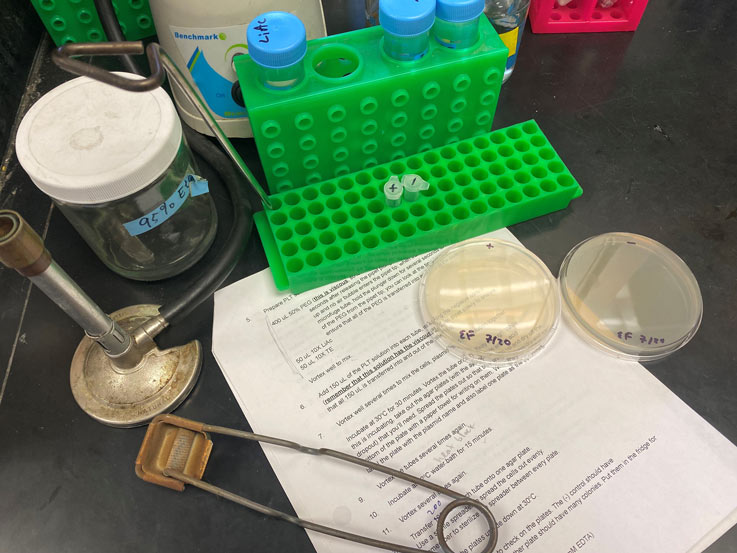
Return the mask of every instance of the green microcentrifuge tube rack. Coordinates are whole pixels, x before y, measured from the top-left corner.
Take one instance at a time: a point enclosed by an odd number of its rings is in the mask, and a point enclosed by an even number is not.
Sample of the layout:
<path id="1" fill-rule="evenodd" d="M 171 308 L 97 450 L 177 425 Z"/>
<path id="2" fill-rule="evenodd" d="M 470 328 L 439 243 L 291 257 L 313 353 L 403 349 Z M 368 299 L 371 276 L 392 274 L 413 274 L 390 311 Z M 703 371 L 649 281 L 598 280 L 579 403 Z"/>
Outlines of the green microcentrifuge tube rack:
<path id="1" fill-rule="evenodd" d="M 67 43 L 102 42 L 107 40 L 93 0 L 30 0 L 32 4 L 56 45 L 61 46 Z M 112 0 L 112 4 L 124 35 L 128 41 L 138 40 L 154 35 L 156 32 L 148 1 L 144 0 Z"/>
<path id="2" fill-rule="evenodd" d="M 260 83 L 258 67 L 249 55 L 237 56 L 234 62 L 270 191 L 274 193 L 314 184 L 435 148 L 489 131 L 495 111 L 508 51 L 487 19 L 482 17 L 479 26 L 479 39 L 472 47 L 458 50 L 446 48 L 432 39 L 428 53 L 416 61 L 402 62 L 388 58 L 381 46 L 383 28 L 374 27 L 309 41 L 304 63 L 305 76 L 300 84 L 289 90 L 271 90 Z"/>
<path id="3" fill-rule="evenodd" d="M 320 183 L 270 196 L 272 207 L 254 215 L 277 288 L 298 293 L 503 227 L 566 208 L 571 200 L 581 195 L 583 191 L 533 120 Z M 390 176 L 414 173 L 430 184 L 414 202 L 394 207 L 387 205 L 383 188 Z"/>

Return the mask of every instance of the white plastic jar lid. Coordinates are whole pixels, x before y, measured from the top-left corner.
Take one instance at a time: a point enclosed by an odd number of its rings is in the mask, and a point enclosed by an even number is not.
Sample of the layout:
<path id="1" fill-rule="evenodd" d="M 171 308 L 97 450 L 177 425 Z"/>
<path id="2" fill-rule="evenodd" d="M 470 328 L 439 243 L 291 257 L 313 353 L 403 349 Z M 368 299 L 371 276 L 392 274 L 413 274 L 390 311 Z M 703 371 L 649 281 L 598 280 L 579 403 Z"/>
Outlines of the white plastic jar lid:
<path id="1" fill-rule="evenodd" d="M 703 310 L 702 299 L 696 278 L 682 259 L 669 249 L 655 240 L 636 234 L 617 232 L 599 235 L 585 240 L 573 248 L 563 261 L 559 274 L 561 294 L 565 313 L 581 336 L 589 343 L 616 357 L 639 361 L 650 361 L 663 358 L 685 345 L 695 334 L 701 322 Z"/>
<path id="2" fill-rule="evenodd" d="M 86 77 L 80 77 L 58 86 L 39 99 L 29 110 L 19 125 L 16 141 L 16 152 L 20 163 L 38 188 L 54 199 L 75 204 L 95 204 L 123 198 L 144 188 L 163 174 L 172 162 L 181 144 L 182 130 L 174 105 L 165 91 L 160 88 L 150 92 L 128 92 Z M 127 73 L 117 73 L 130 78 L 141 78 Z"/>
<path id="3" fill-rule="evenodd" d="M 494 365 L 508 364 L 527 360 L 541 350 L 554 334 L 560 320 L 560 297 L 556 280 L 542 261 L 524 247 L 500 239 L 472 239 L 449 247 L 439 254 L 428 268 L 420 285 L 420 304 L 423 316 L 436 340 L 453 353 L 465 359 L 480 361 Z"/>

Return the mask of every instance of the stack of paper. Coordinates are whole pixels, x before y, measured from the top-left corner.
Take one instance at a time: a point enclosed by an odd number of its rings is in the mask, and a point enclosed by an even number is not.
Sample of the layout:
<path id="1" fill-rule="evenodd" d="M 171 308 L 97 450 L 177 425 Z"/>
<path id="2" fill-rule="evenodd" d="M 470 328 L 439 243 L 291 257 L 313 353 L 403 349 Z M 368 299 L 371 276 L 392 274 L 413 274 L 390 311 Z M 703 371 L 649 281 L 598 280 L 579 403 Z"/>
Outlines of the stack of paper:
<path id="1" fill-rule="evenodd" d="M 295 296 L 276 293 L 268 269 L 216 293 L 213 347 L 215 355 L 253 431 L 316 446 L 332 448 L 399 469 L 479 499 L 489 506 L 498 521 L 499 539 L 495 551 L 500 553 L 589 551 L 597 553 L 701 551 L 737 521 L 737 449 L 637 363 L 616 360 L 589 347 L 563 323 L 543 353 L 518 367 L 496 368 L 464 363 L 438 346 L 423 327 L 418 305 L 418 283 L 434 252 Z M 434 519 L 450 498 L 338 461 L 264 445 L 267 456 L 300 518 L 409 546 L 439 551 Z M 454 511 L 444 531 L 456 553 L 482 551 L 490 535 L 475 511 Z M 311 532 L 313 544 L 319 553 L 375 550 Z M 491 236 L 515 240 L 505 229 Z"/>

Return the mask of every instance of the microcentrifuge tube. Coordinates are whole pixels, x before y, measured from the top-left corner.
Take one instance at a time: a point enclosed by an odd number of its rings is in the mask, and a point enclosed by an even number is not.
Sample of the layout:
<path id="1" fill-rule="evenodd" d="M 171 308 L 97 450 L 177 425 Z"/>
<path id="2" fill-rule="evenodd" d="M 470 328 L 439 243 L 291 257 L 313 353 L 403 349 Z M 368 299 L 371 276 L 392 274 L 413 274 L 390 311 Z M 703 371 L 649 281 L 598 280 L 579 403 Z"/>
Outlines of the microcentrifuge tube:
<path id="1" fill-rule="evenodd" d="M 427 182 L 417 175 L 413 174 L 409 174 L 403 176 L 402 183 L 404 191 L 404 199 L 408 201 L 414 201 L 418 199 L 419 193 L 420 191 L 429 189 L 429 183 Z"/>
<path id="2" fill-rule="evenodd" d="M 400 205 L 402 199 L 403 185 L 396 176 L 392 175 L 388 181 L 384 184 L 384 191 L 386 198 L 386 202 L 387 206 L 394 207 Z"/>

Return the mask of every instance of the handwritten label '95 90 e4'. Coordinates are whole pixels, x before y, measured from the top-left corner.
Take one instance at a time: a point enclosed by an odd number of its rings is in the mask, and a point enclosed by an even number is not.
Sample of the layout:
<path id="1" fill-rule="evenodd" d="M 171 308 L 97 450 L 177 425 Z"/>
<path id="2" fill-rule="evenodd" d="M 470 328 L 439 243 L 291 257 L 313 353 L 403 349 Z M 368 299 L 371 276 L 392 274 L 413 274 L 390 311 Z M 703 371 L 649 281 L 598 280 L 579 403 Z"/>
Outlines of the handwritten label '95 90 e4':
<path id="1" fill-rule="evenodd" d="M 131 236 L 137 236 L 155 228 L 163 223 L 167 220 L 179 210 L 189 195 L 193 197 L 209 192 L 208 181 L 190 173 L 181 182 L 175 191 L 163 202 L 148 213 L 123 225 Z"/>

